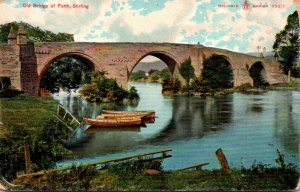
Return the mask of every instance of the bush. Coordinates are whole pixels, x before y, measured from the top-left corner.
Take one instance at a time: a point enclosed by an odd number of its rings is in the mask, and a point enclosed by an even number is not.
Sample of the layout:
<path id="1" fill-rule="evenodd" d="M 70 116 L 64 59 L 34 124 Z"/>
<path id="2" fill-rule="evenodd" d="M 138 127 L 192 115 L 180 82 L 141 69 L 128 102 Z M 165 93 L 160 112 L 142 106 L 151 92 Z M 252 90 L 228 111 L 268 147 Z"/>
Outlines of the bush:
<path id="1" fill-rule="evenodd" d="M 143 71 L 137 71 L 139 72 L 135 72 L 131 74 L 130 79 L 131 80 L 135 81 L 139 80 L 143 78 L 145 78 L 145 72 Z"/>
<path id="2" fill-rule="evenodd" d="M 156 72 L 151 73 L 151 80 L 155 82 L 159 80 L 160 76 L 160 72 L 158 71 L 154 71 Z"/>
<path id="3" fill-rule="evenodd" d="M 92 102 L 120 102 L 127 98 L 130 100 L 132 99 L 136 99 L 137 94 L 137 90 L 134 94 L 134 90 L 132 90 L 132 92 L 126 90 L 119 86 L 116 80 L 115 79 L 107 78 L 104 71 L 91 72 L 90 77 L 86 77 L 85 79 L 89 79 L 89 82 L 82 87 L 82 88 L 79 92 L 82 97 L 86 100 Z"/>
<path id="4" fill-rule="evenodd" d="M 0 139 L 0 162 L 2 170 L 4 177 L 10 180 L 16 177 L 17 172 L 24 171 L 25 167 L 24 152 L 23 144 L 30 144 L 30 152 L 32 167 L 32 171 L 37 171 L 42 169 L 46 169 L 53 168 L 55 165 L 57 160 L 61 160 L 62 157 L 70 152 L 65 148 L 68 135 L 68 130 L 58 121 L 54 119 L 50 119 L 45 124 L 41 131 L 38 135 L 32 133 L 24 128 L 21 124 L 17 127 L 10 128 L 8 136 Z"/>
<path id="5" fill-rule="evenodd" d="M 128 94 L 128 99 L 131 100 L 135 100 L 139 99 L 139 96 L 137 90 L 134 86 L 132 86 L 129 91 Z"/>

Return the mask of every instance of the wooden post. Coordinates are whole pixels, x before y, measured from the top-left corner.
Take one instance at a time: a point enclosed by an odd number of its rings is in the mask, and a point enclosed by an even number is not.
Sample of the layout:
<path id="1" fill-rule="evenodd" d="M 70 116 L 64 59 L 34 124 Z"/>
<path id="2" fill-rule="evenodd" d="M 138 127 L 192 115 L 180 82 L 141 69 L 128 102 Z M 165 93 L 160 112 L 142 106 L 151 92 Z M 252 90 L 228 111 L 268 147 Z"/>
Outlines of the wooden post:
<path id="1" fill-rule="evenodd" d="M 291 70 L 289 70 L 288 73 L 288 83 L 292 82 L 291 81 Z"/>
<path id="2" fill-rule="evenodd" d="M 31 171 L 31 164 L 30 155 L 29 146 L 30 148 L 29 144 L 24 144 L 24 148 L 25 164 L 25 170 L 26 174 L 29 174 Z"/>
<path id="3" fill-rule="evenodd" d="M 220 148 L 215 152 L 221 166 L 224 171 L 228 172 L 230 171 L 230 167 L 229 166 L 226 158 L 221 148 Z"/>

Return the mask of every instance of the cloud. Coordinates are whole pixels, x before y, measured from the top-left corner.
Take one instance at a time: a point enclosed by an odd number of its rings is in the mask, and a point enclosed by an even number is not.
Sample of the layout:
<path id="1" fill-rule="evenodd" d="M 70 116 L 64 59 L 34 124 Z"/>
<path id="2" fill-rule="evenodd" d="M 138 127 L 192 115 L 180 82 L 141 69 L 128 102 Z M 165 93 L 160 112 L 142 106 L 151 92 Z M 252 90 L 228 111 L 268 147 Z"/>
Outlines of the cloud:
<path id="1" fill-rule="evenodd" d="M 59 8 L 51 9 L 23 8 L 23 4 L 29 1 L 21 0 L 20 1 L 12 0 L 0 4 L 1 15 L 0 20 L 0 24 L 15 21 L 23 21 L 42 28 L 56 32 L 62 32 L 73 33 L 76 41 L 113 42 L 163 42 L 186 43 L 194 44 L 198 42 L 206 46 L 210 46 L 245 52 L 251 52 L 255 51 L 258 45 L 265 47 L 270 51 L 274 40 L 275 34 L 281 30 L 286 23 L 286 17 L 297 9 L 292 0 L 286 0 L 281 2 L 286 7 L 274 9 L 270 7 L 273 1 L 249 1 L 254 3 L 267 2 L 270 6 L 267 8 L 253 8 L 248 12 L 242 9 L 240 0 L 222 0 L 218 1 L 212 0 L 115 0 L 103 0 L 99 1 L 89 0 L 31 0 L 31 3 L 49 4 L 82 4 L 89 5 L 89 9 L 69 9 Z M 221 8 L 217 6 L 220 4 L 229 4 L 238 5 L 238 8 Z"/>

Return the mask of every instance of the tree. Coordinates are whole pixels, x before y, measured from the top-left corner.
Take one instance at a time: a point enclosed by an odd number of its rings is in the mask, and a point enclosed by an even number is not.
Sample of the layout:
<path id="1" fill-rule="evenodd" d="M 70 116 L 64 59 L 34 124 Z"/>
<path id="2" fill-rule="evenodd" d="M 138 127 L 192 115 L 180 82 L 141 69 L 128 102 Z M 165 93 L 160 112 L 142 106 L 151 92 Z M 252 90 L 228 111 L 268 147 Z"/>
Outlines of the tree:
<path id="1" fill-rule="evenodd" d="M 41 87 L 44 87 L 53 92 L 58 91 L 58 87 L 69 89 L 75 88 L 79 88 L 83 83 L 85 79 L 85 74 L 87 74 L 90 69 L 83 63 L 80 61 L 70 57 L 63 57 L 53 62 L 47 69 L 43 75 L 43 76 L 41 80 Z"/>
<path id="2" fill-rule="evenodd" d="M 38 27 L 31 26 L 30 24 L 22 22 L 10 22 L 12 23 L 8 23 L 1 25 L 0 26 L 0 43 L 5 43 L 7 42 L 7 38 L 11 27 L 12 26 L 16 33 L 20 24 L 24 24 L 23 25 L 25 29 L 26 35 L 28 42 L 69 42 L 74 41 L 74 38 L 72 34 L 64 33 L 58 33 L 56 34 L 50 31 L 41 29 Z"/>
<path id="3" fill-rule="evenodd" d="M 105 76 L 107 72 L 101 71 L 90 72 L 90 81 L 83 85 L 82 89 L 79 92 L 80 96 L 82 97 L 86 100 L 92 102 L 120 102 L 127 98 L 130 100 L 136 100 L 139 98 L 137 92 L 135 88 L 131 88 L 129 91 L 124 89 L 118 85 L 116 79 L 108 78 Z"/>
<path id="4" fill-rule="evenodd" d="M 181 75 L 184 77 L 187 82 L 188 86 L 189 85 L 190 79 L 194 78 L 195 77 L 193 65 L 192 67 L 191 62 L 191 58 L 189 57 L 190 58 L 186 59 L 181 63 L 180 70 Z"/>
<path id="5" fill-rule="evenodd" d="M 160 71 L 160 76 L 162 79 L 163 80 L 169 80 L 171 77 L 170 72 L 168 68 L 166 68 Z"/>
<path id="6" fill-rule="evenodd" d="M 229 88 L 233 87 L 233 74 L 231 66 L 226 57 L 217 55 L 213 55 L 213 56 L 205 60 L 204 59 L 203 68 L 204 66 L 202 73 L 202 80 L 201 82 L 203 86 L 209 88 L 207 89 Z"/>
<path id="7" fill-rule="evenodd" d="M 275 41 L 273 45 L 274 52 L 275 52 L 283 59 L 280 61 L 284 71 L 286 74 L 292 69 L 293 65 L 294 62 L 298 59 L 299 53 L 299 22 L 298 13 L 296 10 L 293 14 L 289 15 L 287 19 L 287 23 L 284 28 L 283 30 L 276 34 Z"/>

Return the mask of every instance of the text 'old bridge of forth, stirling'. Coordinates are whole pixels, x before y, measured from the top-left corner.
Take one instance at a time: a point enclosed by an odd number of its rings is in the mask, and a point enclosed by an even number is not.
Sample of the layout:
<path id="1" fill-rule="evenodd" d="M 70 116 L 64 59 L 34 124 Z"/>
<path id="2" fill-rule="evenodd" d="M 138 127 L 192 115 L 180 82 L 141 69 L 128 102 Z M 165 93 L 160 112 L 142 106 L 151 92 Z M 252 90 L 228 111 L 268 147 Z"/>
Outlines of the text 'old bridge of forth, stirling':
<path id="1" fill-rule="evenodd" d="M 217 48 L 208 47 L 198 44 L 152 43 L 102 43 L 80 42 L 49 42 L 27 43 L 26 35 L 23 27 L 20 27 L 16 35 L 9 34 L 7 44 L 0 44 L 0 76 L 10 77 L 12 86 L 16 89 L 34 94 L 38 94 L 41 79 L 48 66 L 57 59 L 67 56 L 72 57 L 81 61 L 87 65 L 92 70 L 102 70 L 107 72 L 109 77 L 116 78 L 117 82 L 127 88 L 127 83 L 134 68 L 143 58 L 149 55 L 154 56 L 165 62 L 173 76 L 180 78 L 179 68 L 181 63 L 187 58 L 191 58 L 191 63 L 195 70 L 195 75 L 200 77 L 203 66 L 203 60 L 216 56 L 223 56 L 230 64 L 233 72 L 234 86 L 239 86 L 248 83 L 252 84 L 253 80 L 249 74 L 249 70 L 253 67 L 258 67 L 261 71 L 266 81 L 271 84 L 283 83 L 287 81 L 287 77 L 282 72 L 277 61 L 273 59 L 255 57 L 245 54 Z"/>

